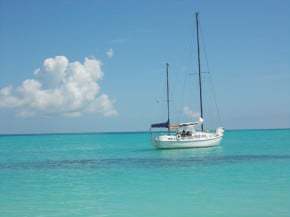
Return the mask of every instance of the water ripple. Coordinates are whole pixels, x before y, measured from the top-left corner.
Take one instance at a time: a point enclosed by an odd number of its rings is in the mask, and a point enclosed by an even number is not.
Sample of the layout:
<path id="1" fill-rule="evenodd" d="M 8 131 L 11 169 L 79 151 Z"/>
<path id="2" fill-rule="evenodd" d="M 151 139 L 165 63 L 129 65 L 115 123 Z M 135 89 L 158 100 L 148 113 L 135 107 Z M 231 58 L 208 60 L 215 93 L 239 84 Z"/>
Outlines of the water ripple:
<path id="1" fill-rule="evenodd" d="M 140 167 L 147 168 L 170 167 L 185 167 L 197 165 L 207 165 L 228 164 L 248 162 L 270 161 L 283 160 L 290 160 L 290 155 L 232 155 L 228 156 L 222 156 L 200 157 L 191 157 L 174 159 L 170 158 L 118 158 L 96 159 L 63 160 L 58 160 L 36 161 L 32 162 L 10 163 L 4 163 L 0 164 L 0 170 L 15 169 L 71 169 L 94 168 L 123 167 Z"/>

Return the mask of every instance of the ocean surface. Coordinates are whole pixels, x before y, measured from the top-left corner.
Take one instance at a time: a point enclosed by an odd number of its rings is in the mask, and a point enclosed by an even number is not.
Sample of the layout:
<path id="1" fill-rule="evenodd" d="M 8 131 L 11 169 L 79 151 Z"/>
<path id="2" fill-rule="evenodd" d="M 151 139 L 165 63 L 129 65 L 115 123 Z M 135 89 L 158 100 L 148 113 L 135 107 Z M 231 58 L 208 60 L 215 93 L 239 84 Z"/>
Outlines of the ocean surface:
<path id="1" fill-rule="evenodd" d="M 224 139 L 220 146 L 214 148 L 173 150 L 156 150 L 150 145 L 150 133 L 113 133 L 4 136 L 0 136 L 0 217 L 191 217 L 290 217 L 290 130 L 284 130 L 256 130 L 226 131 Z"/>

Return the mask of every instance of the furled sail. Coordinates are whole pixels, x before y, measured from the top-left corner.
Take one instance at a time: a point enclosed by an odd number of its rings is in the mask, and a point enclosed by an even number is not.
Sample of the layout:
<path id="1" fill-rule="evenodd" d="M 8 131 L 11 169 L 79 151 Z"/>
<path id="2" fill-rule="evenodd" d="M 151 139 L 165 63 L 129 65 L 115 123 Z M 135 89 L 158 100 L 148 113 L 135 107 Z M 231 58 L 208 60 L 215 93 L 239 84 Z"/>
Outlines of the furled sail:
<path id="1" fill-rule="evenodd" d="M 151 124 L 151 128 L 168 128 L 169 126 L 169 122 L 167 121 L 168 122 L 159 123 Z"/>

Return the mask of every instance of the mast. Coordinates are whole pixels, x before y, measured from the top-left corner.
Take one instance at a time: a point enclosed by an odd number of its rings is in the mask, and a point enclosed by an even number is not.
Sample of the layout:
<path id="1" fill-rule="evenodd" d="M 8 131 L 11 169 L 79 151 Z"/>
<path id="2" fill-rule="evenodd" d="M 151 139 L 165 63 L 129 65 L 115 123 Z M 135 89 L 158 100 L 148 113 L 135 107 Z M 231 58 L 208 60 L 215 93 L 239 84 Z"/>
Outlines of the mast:
<path id="1" fill-rule="evenodd" d="M 154 124 L 151 124 L 151 128 L 167 128 L 169 133 L 170 129 L 170 101 L 169 97 L 170 99 L 169 88 L 169 65 L 170 64 L 166 63 L 166 89 L 167 101 L 166 99 L 167 105 L 167 122 L 158 123 Z"/>
<path id="2" fill-rule="evenodd" d="M 199 34 L 199 25 L 198 14 L 196 11 L 195 15 L 196 19 L 196 28 L 197 46 L 198 63 L 198 67 L 199 83 L 199 90 L 200 106 L 200 110 L 201 118 L 203 118 L 203 110 L 202 93 L 202 86 L 201 69 L 200 55 L 200 51 Z M 203 122 L 201 125 L 201 130 L 203 131 L 204 129 Z"/>
<path id="3" fill-rule="evenodd" d="M 168 117 L 167 122 L 168 126 L 167 127 L 169 132 L 170 128 L 170 111 L 169 96 L 169 75 L 168 68 L 169 70 L 169 65 L 170 64 L 166 63 L 166 69 L 167 85 L 167 119 Z"/>

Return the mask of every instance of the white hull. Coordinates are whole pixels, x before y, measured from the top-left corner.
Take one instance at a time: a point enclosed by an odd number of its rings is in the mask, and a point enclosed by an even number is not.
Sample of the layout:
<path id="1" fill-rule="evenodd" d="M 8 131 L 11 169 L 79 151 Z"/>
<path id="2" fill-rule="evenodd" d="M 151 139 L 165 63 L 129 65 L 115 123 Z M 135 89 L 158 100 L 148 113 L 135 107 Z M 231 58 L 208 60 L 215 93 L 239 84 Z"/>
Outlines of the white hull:
<path id="1" fill-rule="evenodd" d="M 163 149 L 169 149 L 188 148 L 202 148 L 215 146 L 219 145 L 220 141 L 221 141 L 223 136 L 221 135 L 216 135 L 211 137 L 213 138 L 178 138 L 175 136 L 163 135 L 165 136 L 160 136 L 156 138 L 154 144 L 156 148 Z"/>

